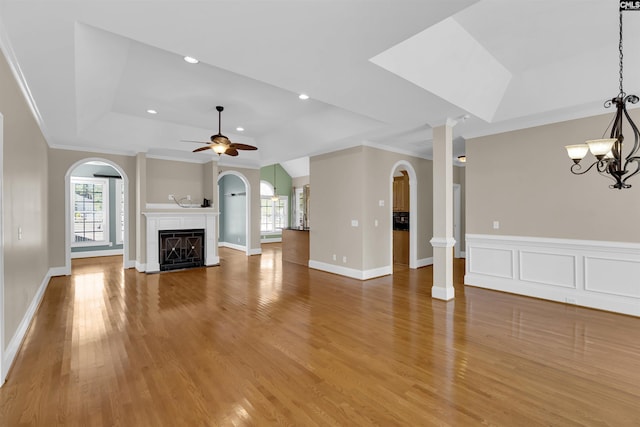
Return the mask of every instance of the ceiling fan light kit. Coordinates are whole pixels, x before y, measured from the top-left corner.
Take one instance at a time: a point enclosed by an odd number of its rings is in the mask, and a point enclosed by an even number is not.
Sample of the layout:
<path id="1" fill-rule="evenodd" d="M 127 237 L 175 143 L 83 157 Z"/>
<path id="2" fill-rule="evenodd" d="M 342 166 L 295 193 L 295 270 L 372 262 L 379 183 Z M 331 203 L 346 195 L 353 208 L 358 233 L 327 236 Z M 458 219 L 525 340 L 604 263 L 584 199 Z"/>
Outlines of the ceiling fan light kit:
<path id="1" fill-rule="evenodd" d="M 607 100 L 604 105 L 606 109 L 614 104 L 617 112 L 612 120 L 610 138 L 589 140 L 582 144 L 569 145 L 565 147 L 568 155 L 574 162 L 570 169 L 573 174 L 580 175 L 585 174 L 594 167 L 602 175 L 614 181 L 609 188 L 616 189 L 623 189 L 632 187 L 626 181 L 640 172 L 640 158 L 637 154 L 640 144 L 640 132 L 628 113 L 626 103 L 636 104 L 640 99 L 637 95 L 627 95 L 623 88 L 623 10 L 639 10 L 627 8 L 629 2 L 621 1 L 619 11 L 619 94 L 615 98 Z M 632 131 L 634 139 L 633 145 L 626 157 L 623 153 L 623 127 L 625 119 Z M 596 160 L 584 170 L 580 163 L 590 150 Z"/>
<path id="2" fill-rule="evenodd" d="M 221 114 L 224 109 L 222 106 L 216 106 L 216 110 L 218 111 L 219 119 L 219 126 L 218 133 L 210 137 L 210 142 L 194 141 L 184 141 L 189 142 L 195 142 L 208 145 L 198 148 L 192 151 L 195 152 L 205 151 L 211 149 L 220 156 L 224 154 L 231 156 L 238 156 L 238 150 L 257 150 L 257 147 L 251 145 L 231 142 L 228 137 L 227 137 L 221 133 Z"/>

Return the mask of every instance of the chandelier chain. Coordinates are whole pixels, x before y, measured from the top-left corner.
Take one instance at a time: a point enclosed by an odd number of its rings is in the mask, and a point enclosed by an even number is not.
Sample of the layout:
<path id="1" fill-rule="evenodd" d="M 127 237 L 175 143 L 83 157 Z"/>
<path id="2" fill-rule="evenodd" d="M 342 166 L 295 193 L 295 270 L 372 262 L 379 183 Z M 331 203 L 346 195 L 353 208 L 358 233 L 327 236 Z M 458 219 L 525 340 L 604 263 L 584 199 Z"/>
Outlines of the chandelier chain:
<path id="1" fill-rule="evenodd" d="M 622 10 L 619 13 L 619 85 L 620 93 L 624 98 L 623 81 L 623 23 Z"/>

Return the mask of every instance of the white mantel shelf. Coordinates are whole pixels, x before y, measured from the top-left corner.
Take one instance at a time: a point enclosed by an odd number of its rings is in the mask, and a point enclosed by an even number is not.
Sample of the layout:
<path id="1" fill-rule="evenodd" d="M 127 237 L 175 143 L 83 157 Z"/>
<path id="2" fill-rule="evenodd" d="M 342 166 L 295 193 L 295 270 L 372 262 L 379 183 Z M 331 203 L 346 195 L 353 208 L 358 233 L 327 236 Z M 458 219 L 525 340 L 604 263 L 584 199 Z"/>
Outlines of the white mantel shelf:
<path id="1" fill-rule="evenodd" d="M 211 208 L 183 208 L 177 209 L 148 210 L 142 213 L 146 218 L 146 231 L 147 241 L 146 250 L 147 258 L 145 268 L 146 273 L 160 272 L 159 257 L 159 240 L 158 231 L 165 230 L 205 229 L 205 266 L 210 266 L 219 265 L 217 222 L 217 216 L 220 214 Z"/>

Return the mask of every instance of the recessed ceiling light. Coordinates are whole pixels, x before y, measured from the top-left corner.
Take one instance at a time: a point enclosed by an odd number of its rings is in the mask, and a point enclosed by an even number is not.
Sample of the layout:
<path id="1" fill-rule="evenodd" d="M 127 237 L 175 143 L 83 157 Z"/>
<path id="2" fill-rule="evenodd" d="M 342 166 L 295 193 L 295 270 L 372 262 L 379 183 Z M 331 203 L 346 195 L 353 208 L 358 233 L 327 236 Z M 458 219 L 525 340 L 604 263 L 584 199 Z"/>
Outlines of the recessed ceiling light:
<path id="1" fill-rule="evenodd" d="M 304 100 L 310 99 L 308 98 L 310 97 L 306 94 L 303 93 L 299 95 L 299 99 Z"/>
<path id="2" fill-rule="evenodd" d="M 147 112 L 147 113 L 152 114 L 157 114 L 157 111 L 152 109 L 148 109 Z"/>
<path id="3" fill-rule="evenodd" d="M 244 130 L 244 128 L 242 127 L 238 127 L 237 126 L 236 131 L 243 132 Z"/>
<path id="4" fill-rule="evenodd" d="M 184 58 L 184 62 L 185 61 L 192 64 L 196 64 L 200 61 L 195 58 L 189 56 L 185 56 Z"/>

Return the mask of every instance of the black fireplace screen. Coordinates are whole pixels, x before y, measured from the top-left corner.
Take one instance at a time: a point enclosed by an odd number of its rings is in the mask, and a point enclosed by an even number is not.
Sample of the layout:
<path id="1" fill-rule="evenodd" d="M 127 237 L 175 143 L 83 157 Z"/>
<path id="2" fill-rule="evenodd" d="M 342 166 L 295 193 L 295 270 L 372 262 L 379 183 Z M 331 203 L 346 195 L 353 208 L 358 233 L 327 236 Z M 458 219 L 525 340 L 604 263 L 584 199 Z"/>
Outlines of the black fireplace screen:
<path id="1" fill-rule="evenodd" d="M 160 251 L 159 255 L 160 271 L 199 267 L 204 265 L 204 229 L 192 229 L 188 230 L 159 230 Z"/>

